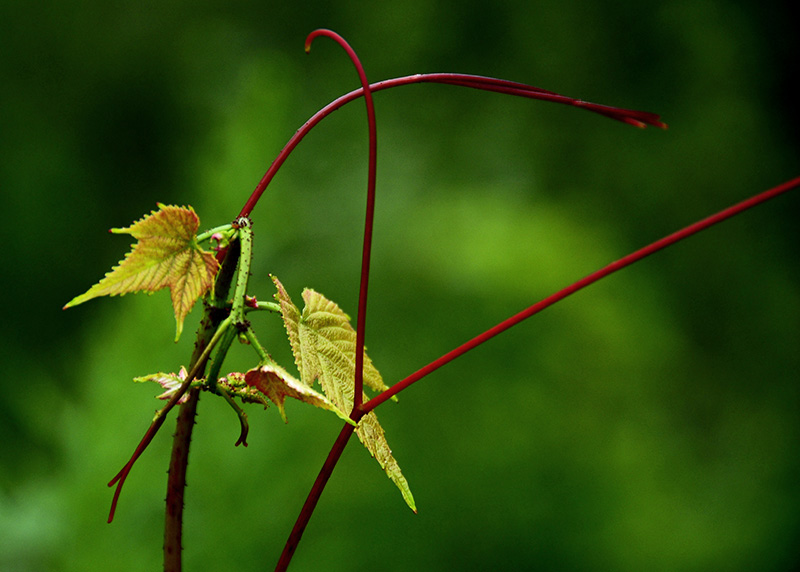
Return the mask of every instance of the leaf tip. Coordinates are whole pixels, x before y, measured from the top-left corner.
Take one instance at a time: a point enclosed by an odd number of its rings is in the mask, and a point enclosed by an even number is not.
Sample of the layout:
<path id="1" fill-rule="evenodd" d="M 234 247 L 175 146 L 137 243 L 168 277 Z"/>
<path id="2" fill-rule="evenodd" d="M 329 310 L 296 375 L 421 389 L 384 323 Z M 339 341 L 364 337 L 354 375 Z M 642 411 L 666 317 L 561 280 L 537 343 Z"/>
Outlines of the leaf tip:
<path id="1" fill-rule="evenodd" d="M 414 513 L 414 514 L 418 514 L 417 508 L 412 494 L 406 483 L 405 488 L 401 488 L 401 493 L 407 505 Z"/>
<path id="2" fill-rule="evenodd" d="M 72 307 L 79 305 L 96 296 L 90 296 L 86 295 L 90 292 L 87 291 L 86 293 L 79 295 L 75 297 L 62 307 L 62 311 Z"/>
<path id="3" fill-rule="evenodd" d="M 175 312 L 176 324 L 176 334 L 174 340 L 176 344 L 178 342 L 182 333 L 184 322 L 184 316 L 179 316 L 177 311 Z"/>

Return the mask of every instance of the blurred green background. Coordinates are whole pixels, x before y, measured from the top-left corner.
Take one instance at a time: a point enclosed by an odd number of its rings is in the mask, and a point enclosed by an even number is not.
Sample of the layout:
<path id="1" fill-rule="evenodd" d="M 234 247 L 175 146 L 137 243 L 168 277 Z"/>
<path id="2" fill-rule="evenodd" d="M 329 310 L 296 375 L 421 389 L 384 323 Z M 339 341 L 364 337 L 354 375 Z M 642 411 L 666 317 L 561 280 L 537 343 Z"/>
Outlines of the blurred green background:
<path id="1" fill-rule="evenodd" d="M 61 306 L 95 282 L 128 250 L 129 242 L 106 229 L 127 225 L 160 203 L 193 205 L 206 228 L 231 221 L 282 145 L 315 110 L 359 84 L 351 64 L 331 41 L 318 39 L 309 57 L 302 52 L 305 34 L 319 26 L 335 28 L 357 49 L 372 81 L 419 72 L 458 71 L 521 81 L 587 100 L 662 113 L 670 130 L 639 130 L 575 109 L 446 86 L 415 85 L 376 95 L 379 126 L 378 202 L 367 341 L 371 355 L 390 385 L 495 323 L 632 250 L 728 205 L 798 175 L 797 9 L 788 3 L 720 2 L 405 1 L 384 3 L 266 2 L 24 2 L 12 0 L 0 4 L 0 183 L 5 251 L 0 431 L 0 569 L 11 571 L 155 570 L 160 566 L 163 506 L 172 419 L 137 464 L 126 485 L 114 524 L 105 523 L 112 491 L 104 486 L 126 461 L 155 411 L 157 388 L 133 384 L 133 376 L 176 369 L 190 358 L 197 308 L 176 345 L 168 293 L 101 299 L 62 313 Z M 800 518 L 800 268 L 797 262 L 799 201 L 795 192 L 667 250 L 568 299 L 430 376 L 377 411 L 420 508 L 416 517 L 364 449 L 351 442 L 329 484 L 295 558 L 292 570 L 792 570 L 799 564 Z M 224 402 L 203 397 L 188 472 L 184 570 L 265 570 L 273 565 L 340 424 L 332 414 L 291 402 L 285 426 L 274 409 L 251 408 L 250 447 L 236 449 L 238 424 Z M 358 101 L 325 120 L 292 155 L 254 213 L 256 260 L 251 288 L 262 299 L 273 294 L 267 273 L 278 275 L 297 302 L 303 286 L 314 287 L 355 315 L 366 170 L 366 132 L 363 104 Z M 255 328 L 275 357 L 292 365 L 280 321 L 259 315 Z M 252 353 L 238 347 L 227 370 L 252 366 Z"/>

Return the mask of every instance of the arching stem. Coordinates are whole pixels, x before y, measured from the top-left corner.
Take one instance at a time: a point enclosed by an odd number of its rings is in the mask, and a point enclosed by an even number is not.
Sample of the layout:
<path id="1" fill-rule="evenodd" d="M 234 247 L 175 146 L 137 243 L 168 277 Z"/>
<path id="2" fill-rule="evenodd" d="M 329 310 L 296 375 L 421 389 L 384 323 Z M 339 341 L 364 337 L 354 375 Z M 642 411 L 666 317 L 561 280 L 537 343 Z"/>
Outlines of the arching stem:
<path id="1" fill-rule="evenodd" d="M 567 105 L 584 109 L 640 128 L 648 125 L 666 129 L 666 124 L 660 121 L 660 116 L 653 113 L 597 104 L 570 97 L 529 85 L 500 79 L 466 74 L 446 73 L 432 73 L 430 74 L 416 74 L 382 81 L 369 85 L 369 91 L 373 93 L 387 89 L 420 83 L 436 83 L 460 86 Z M 240 216 L 249 216 L 272 179 L 288 157 L 304 137 L 323 119 L 344 105 L 364 95 L 365 91 L 362 87 L 341 96 L 318 111 L 292 136 L 270 166 L 251 194 L 240 212 Z"/>

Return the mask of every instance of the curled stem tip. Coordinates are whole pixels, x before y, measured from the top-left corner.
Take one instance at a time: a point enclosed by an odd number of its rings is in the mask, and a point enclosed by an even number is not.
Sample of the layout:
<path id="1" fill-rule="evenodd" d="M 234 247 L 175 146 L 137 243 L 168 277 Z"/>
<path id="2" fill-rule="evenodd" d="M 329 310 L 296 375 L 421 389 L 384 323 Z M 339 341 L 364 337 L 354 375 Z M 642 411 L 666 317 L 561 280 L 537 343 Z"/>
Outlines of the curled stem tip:
<path id="1" fill-rule="evenodd" d="M 306 37 L 304 47 L 306 53 L 310 53 L 311 46 L 315 38 L 324 35 L 336 39 L 337 37 L 341 39 L 341 36 L 340 36 L 331 30 L 321 28 L 313 31 Z"/>
<path id="2" fill-rule="evenodd" d="M 322 36 L 329 37 L 335 41 L 346 50 L 352 59 L 355 57 L 354 53 L 342 36 L 332 30 L 324 28 L 320 28 L 311 32 L 306 38 L 304 48 L 306 53 L 310 53 L 312 43 L 317 37 Z"/>

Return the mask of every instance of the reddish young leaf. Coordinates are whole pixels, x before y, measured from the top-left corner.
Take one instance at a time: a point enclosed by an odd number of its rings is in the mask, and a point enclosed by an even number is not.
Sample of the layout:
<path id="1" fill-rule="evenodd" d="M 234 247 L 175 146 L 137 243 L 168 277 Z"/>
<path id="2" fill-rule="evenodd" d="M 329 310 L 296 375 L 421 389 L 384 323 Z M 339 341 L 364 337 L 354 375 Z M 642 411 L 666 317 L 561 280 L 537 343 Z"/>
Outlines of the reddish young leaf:
<path id="1" fill-rule="evenodd" d="M 281 416 L 285 423 L 288 423 L 285 412 L 284 403 L 287 396 L 323 409 L 331 410 L 344 420 L 349 420 L 346 414 L 340 410 L 326 397 L 292 376 L 282 368 L 274 364 L 265 364 L 250 370 L 243 376 L 247 385 L 255 388 L 271 400 L 278 408 Z"/>
<path id="2" fill-rule="evenodd" d="M 112 296 L 143 291 L 151 293 L 169 286 L 177 325 L 175 341 L 180 337 L 184 320 L 198 298 L 202 296 L 211 288 L 219 266 L 213 254 L 201 249 L 195 239 L 200 220 L 191 207 L 168 206 L 158 203 L 159 208 L 127 228 L 111 229 L 112 233 L 133 235 L 138 241 L 123 260 L 85 293 L 76 297 L 64 306 L 65 309 L 99 296 Z"/>
<path id="3" fill-rule="evenodd" d="M 144 383 L 149 381 L 154 382 L 161 386 L 165 391 L 156 397 L 159 399 L 169 401 L 178 390 L 186 379 L 188 373 L 185 367 L 181 366 L 180 370 L 178 374 L 160 372 L 155 374 L 151 374 L 134 378 L 134 382 Z M 179 404 L 185 403 L 188 399 L 188 391 L 176 402 Z"/>

